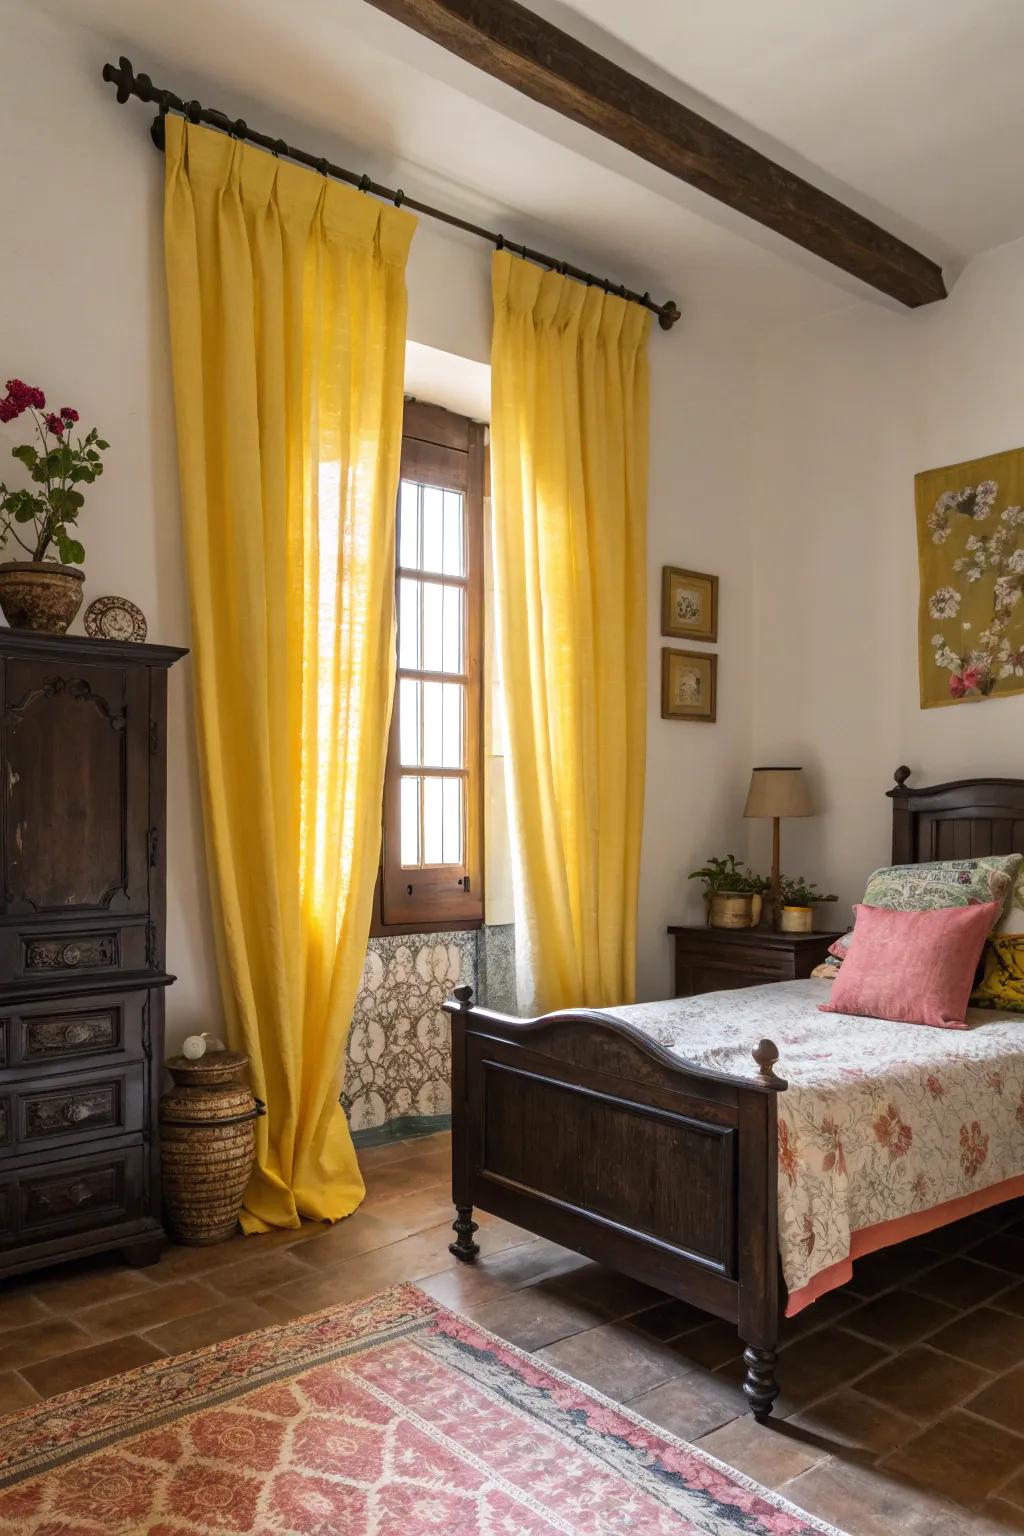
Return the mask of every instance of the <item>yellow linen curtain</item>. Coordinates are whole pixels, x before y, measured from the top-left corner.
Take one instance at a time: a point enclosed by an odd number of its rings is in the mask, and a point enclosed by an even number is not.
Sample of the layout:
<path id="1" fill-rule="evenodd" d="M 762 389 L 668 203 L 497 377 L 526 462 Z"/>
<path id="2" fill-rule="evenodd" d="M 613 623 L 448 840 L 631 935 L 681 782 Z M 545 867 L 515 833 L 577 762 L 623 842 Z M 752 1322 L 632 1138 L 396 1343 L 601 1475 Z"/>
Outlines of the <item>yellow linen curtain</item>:
<path id="1" fill-rule="evenodd" d="M 229 1041 L 250 1055 L 253 1090 L 268 1103 L 242 1219 L 246 1232 L 298 1225 L 300 1216 L 334 1220 L 354 1211 L 365 1193 L 339 1097 L 347 1033 L 365 951 L 379 850 L 381 798 L 394 671 L 394 511 L 400 455 L 406 310 L 405 265 L 415 218 L 220 134 L 170 116 L 166 126 L 165 241 L 181 484 L 192 619 L 197 722 L 214 914 Z"/>
<path id="2" fill-rule="evenodd" d="M 647 311 L 501 251 L 493 257 L 492 486 L 498 630 L 507 726 L 520 1003 L 534 1013 L 572 1005 L 607 1006 L 634 999 L 636 914 L 644 791 L 646 704 L 646 509 L 648 430 Z"/>

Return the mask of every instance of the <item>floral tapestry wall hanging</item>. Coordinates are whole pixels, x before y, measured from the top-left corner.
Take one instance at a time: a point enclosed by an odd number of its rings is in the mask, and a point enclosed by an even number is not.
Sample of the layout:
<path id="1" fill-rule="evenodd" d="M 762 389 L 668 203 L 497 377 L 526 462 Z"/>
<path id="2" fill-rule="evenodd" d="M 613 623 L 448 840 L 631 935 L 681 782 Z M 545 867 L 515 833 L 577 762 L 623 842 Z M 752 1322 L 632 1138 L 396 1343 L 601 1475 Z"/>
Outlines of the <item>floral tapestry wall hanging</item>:
<path id="1" fill-rule="evenodd" d="M 1024 505 L 1024 448 L 917 474 L 915 481 L 920 577 L 919 636 L 921 707 L 927 708 L 1024 692 Z"/>

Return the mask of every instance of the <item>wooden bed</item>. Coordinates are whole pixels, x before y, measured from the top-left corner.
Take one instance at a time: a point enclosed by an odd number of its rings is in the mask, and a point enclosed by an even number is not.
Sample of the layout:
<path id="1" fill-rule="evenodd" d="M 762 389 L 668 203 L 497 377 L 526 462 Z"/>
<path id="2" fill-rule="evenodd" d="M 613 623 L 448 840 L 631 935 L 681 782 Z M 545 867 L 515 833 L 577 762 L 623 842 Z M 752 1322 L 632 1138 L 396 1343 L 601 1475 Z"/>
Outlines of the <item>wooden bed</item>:
<path id="1" fill-rule="evenodd" d="M 788 1085 L 774 1070 L 780 1052 L 769 1039 L 754 1048 L 758 1075 L 739 1079 L 687 1064 L 621 1020 L 592 1011 L 566 1011 L 524 1021 L 471 1005 L 471 988 L 458 988 L 446 1008 L 452 1018 L 453 1199 L 457 1212 L 451 1253 L 466 1263 L 476 1258 L 474 1207 L 504 1218 L 736 1324 L 745 1348 L 744 1393 L 756 1418 L 766 1419 L 779 1392 L 774 1370 L 785 1294 L 779 1263 L 777 1196 L 777 1096 Z M 1024 780 L 972 779 L 920 789 L 909 788 L 910 769 L 900 767 L 893 790 L 892 862 L 909 863 L 1024 851 Z"/>

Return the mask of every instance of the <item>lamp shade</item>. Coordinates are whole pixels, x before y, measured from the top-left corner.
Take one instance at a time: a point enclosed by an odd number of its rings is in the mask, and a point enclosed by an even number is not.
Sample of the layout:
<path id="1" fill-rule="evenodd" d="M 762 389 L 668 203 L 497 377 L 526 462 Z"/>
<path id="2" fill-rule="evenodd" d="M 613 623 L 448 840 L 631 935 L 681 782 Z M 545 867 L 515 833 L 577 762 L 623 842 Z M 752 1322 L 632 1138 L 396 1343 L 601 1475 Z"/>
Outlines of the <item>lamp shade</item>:
<path id="1" fill-rule="evenodd" d="M 763 766 L 753 768 L 744 814 L 745 818 L 805 817 L 815 813 L 800 767 L 781 767 Z"/>

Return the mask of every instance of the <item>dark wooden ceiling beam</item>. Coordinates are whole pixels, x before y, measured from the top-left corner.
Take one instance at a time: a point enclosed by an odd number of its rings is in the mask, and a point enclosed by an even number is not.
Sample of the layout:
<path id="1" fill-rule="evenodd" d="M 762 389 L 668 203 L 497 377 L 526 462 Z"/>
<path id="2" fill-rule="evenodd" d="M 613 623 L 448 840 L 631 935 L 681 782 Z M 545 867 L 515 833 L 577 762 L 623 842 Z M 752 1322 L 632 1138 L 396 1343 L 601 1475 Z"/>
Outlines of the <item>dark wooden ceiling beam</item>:
<path id="1" fill-rule="evenodd" d="M 858 212 L 512 0 L 366 0 L 370 4 L 538 102 L 582 124 L 904 304 L 914 307 L 946 297 L 941 266 Z"/>

